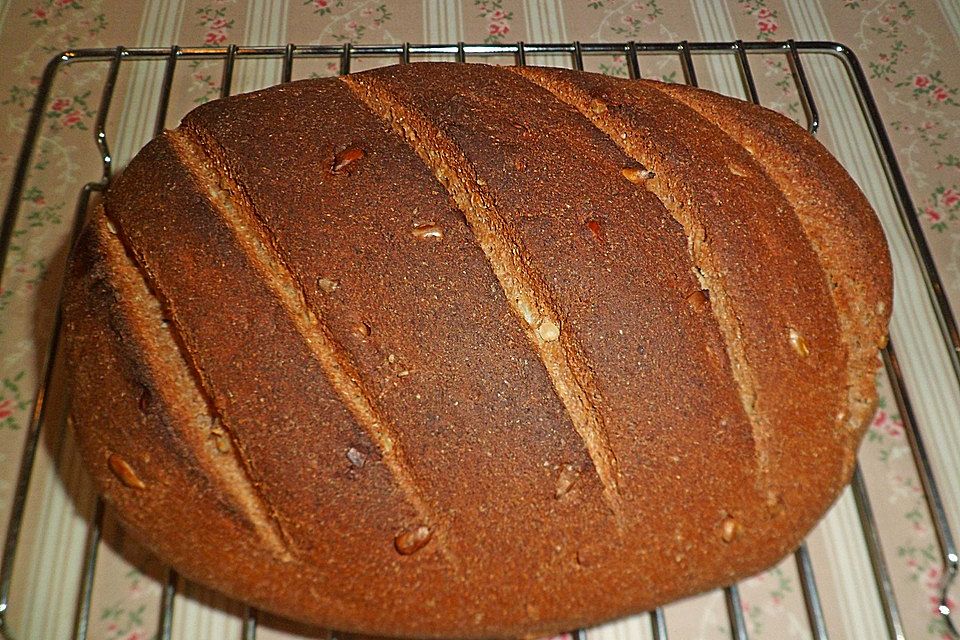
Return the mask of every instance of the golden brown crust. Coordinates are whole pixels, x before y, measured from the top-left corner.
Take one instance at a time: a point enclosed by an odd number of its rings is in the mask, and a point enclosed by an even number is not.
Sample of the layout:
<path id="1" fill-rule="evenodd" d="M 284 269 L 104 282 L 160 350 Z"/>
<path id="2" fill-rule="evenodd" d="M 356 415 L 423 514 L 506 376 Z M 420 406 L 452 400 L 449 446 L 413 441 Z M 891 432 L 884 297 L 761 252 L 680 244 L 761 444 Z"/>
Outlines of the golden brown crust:
<path id="1" fill-rule="evenodd" d="M 622 615 L 721 584 L 769 566 L 796 544 L 838 494 L 857 439 L 838 435 L 835 416 L 848 405 L 847 382 L 861 389 L 889 302 L 889 280 L 882 275 L 843 298 L 830 293 L 831 278 L 858 273 L 877 255 L 875 243 L 851 243 L 849 263 L 824 258 L 821 238 L 793 209 L 809 212 L 800 178 L 799 196 L 784 187 L 752 130 L 778 127 L 765 115 L 742 121 L 704 107 L 698 92 L 673 100 L 659 86 L 563 72 L 427 64 L 385 69 L 338 80 L 305 81 L 205 105 L 143 150 L 111 189 L 104 208 L 81 239 L 66 307 L 77 428 L 85 456 L 105 493 L 134 532 L 187 575 L 268 609 L 347 631 L 426 637 L 501 637 L 554 632 Z M 814 197 L 828 203 L 850 191 L 833 169 L 807 169 L 831 174 Z M 808 145 L 802 137 L 773 134 L 771 156 Z M 851 299 L 887 307 L 857 325 Z M 160 390 L 147 406 L 137 400 L 139 385 Z M 859 203 L 846 216 L 870 230 Z M 161 312 L 171 324 L 150 339 Z M 863 327 L 867 343 L 844 332 Z"/>
<path id="2" fill-rule="evenodd" d="M 549 381 L 511 314 L 465 221 L 414 154 L 343 85 L 293 84 L 265 105 L 254 99 L 225 111 L 219 103 L 195 112 L 184 125 L 212 138 L 227 170 L 244 186 L 259 216 L 272 230 L 278 248 L 304 284 L 306 301 L 324 317 L 335 338 L 354 352 L 361 377 L 387 416 L 402 429 L 413 473 L 434 504 L 441 505 L 466 572 L 517 575 L 530 575 L 553 563 L 573 571 L 572 551 L 556 552 L 558 544 L 585 538 L 590 521 L 603 521 L 598 487 L 586 480 L 564 500 L 554 498 L 558 476 L 566 465 L 582 468 L 591 464 L 557 399 L 552 397 Z M 480 614 L 499 609 L 521 619 L 528 618 L 526 595 L 489 580 L 472 588 L 491 603 Z M 248 137 L 266 133 L 279 141 L 266 158 L 257 156 Z M 362 148 L 364 155 L 339 173 L 332 170 L 337 158 L 350 148 Z M 526 525 L 522 530 L 509 529 L 486 514 L 511 512 Z M 271 163 L 281 164 L 295 175 L 312 176 L 309 181 L 274 180 Z M 251 119 L 265 119 L 272 115 L 282 124 L 255 133 L 244 124 Z M 561 523 L 550 539 L 539 534 L 536 524 L 547 517 Z M 343 116 L 335 120 L 315 122 L 320 105 Z M 317 238 L 351 237 L 351 243 L 332 242 L 318 253 Z M 444 238 L 423 237 L 416 229 L 435 226 Z M 311 142 L 292 141 L 308 127 L 317 132 Z"/>
<path id="3" fill-rule="evenodd" d="M 162 302 L 218 415 L 241 449 L 254 479 L 292 542 L 292 553 L 337 574 L 399 571 L 402 561 L 393 550 L 392 538 L 418 519 L 397 492 L 387 469 L 372 454 L 362 474 L 353 474 L 346 453 L 350 446 L 372 452 L 376 450 L 340 402 L 286 312 L 235 239 L 233 230 L 197 188 L 165 135 L 150 144 L 122 175 L 115 187 L 130 197 L 107 199 L 106 212 Z M 413 579 L 448 572 L 434 551 L 427 550 L 410 572 Z M 335 596 L 342 605 L 359 606 L 370 599 L 363 585 L 355 583 Z M 181 229 L 175 238 L 164 230 Z M 332 509 L 321 509 L 318 505 L 337 505 Z M 393 584 L 396 593 L 404 586 Z"/>
<path id="4" fill-rule="evenodd" d="M 818 426 L 835 423 L 838 432 L 844 421 L 836 419 L 846 403 L 843 372 L 847 354 L 843 351 L 836 314 L 818 258 L 790 207 L 748 153 L 695 111 L 656 92 L 656 82 L 631 82 L 561 70 L 529 69 L 521 72 L 577 107 L 637 161 L 655 174 L 643 184 L 660 198 L 687 230 L 694 259 L 710 292 L 737 373 L 746 411 L 751 414 L 761 473 L 760 484 L 777 510 L 784 501 L 790 529 L 806 530 L 830 503 L 823 498 L 835 493 L 847 479 L 843 476 L 846 439 Z M 803 478 L 805 470 L 817 465 L 824 492 L 812 492 Z M 819 425 L 814 429 L 781 429 L 784 424 Z"/>
<path id="5" fill-rule="evenodd" d="M 708 92 L 693 91 L 683 86 L 656 84 L 656 88 L 682 101 L 713 121 L 751 154 L 791 204 L 823 265 L 842 329 L 842 337 L 850 355 L 848 364 L 849 410 L 845 423 L 853 442 L 858 442 L 864 433 L 876 401 L 876 390 L 873 377 L 876 366 L 876 348 L 884 343 L 891 311 L 892 267 L 881 227 L 863 193 L 842 167 L 817 140 L 791 121 L 773 111 Z"/>
<path id="6" fill-rule="evenodd" d="M 838 325 L 820 264 L 793 212 L 746 151 L 686 106 L 657 95 L 654 82 L 629 82 L 562 71 L 528 70 L 522 73 L 551 87 L 553 91 L 574 104 L 655 175 L 643 183 L 661 198 L 687 229 L 694 258 L 708 286 L 737 372 L 746 410 L 751 414 L 760 460 L 760 483 L 768 492 L 774 510 L 784 501 L 792 527 L 808 528 L 823 509 L 822 496 L 835 493 L 846 480 L 843 466 L 845 441 L 831 433 L 776 429 L 774 425 L 809 423 L 826 424 L 836 419 L 846 402 L 842 373 L 846 354 L 837 349 Z M 819 460 L 821 486 L 813 492 L 808 482 L 797 480 Z M 823 311 L 812 315 L 810 305 Z"/>
<path id="7" fill-rule="evenodd" d="M 349 78 L 345 80 L 369 108 L 393 126 L 399 136 L 403 136 L 452 196 L 488 261 L 515 318 L 545 370 L 556 395 L 563 405 L 590 458 L 606 502 L 619 526 L 623 525 L 620 464 L 610 442 L 608 417 L 598 401 L 600 393 L 571 326 L 552 289 L 531 264 L 533 260 L 516 223 L 518 213 L 502 206 L 503 191 L 488 183 L 489 171 L 473 162 L 460 150 L 464 145 L 433 123 L 441 113 L 419 110 L 416 98 L 406 95 L 399 99 L 390 93 L 390 84 L 379 82 L 369 73 L 356 82 Z M 467 145 L 472 157 L 483 156 L 487 150 L 481 145 Z M 431 106 L 442 104 L 446 96 L 433 96 L 427 88 Z M 548 192 L 550 186 L 541 180 L 539 186 Z M 465 87 L 447 85 L 456 93 Z M 530 161 L 536 164 L 540 159 L 531 153 Z M 481 120 L 487 114 L 477 112 Z"/>
<path id="8" fill-rule="evenodd" d="M 83 394 L 74 401 L 71 419 L 77 432 L 80 449 L 103 494 L 137 536 L 148 539 L 160 555 L 199 581 L 226 580 L 228 590 L 246 589 L 255 577 L 240 568 L 247 562 L 287 573 L 283 544 L 234 477 L 231 450 L 219 450 L 207 408 L 197 392 L 171 399 L 190 382 L 175 380 L 178 354 L 168 330 L 163 330 L 161 311 L 98 207 L 86 228 L 72 262 L 71 286 L 65 290 L 64 309 L 67 320 L 67 358 L 83 364 L 72 371 L 76 389 L 97 389 L 96 393 Z M 201 530 L 184 528 L 182 523 L 195 519 L 212 525 Z M 271 590 L 276 598 L 277 586 L 261 580 L 260 592 Z M 124 428 L 104 428 L 106 417 Z M 167 346 L 172 352 L 160 353 Z"/>
<path id="9" fill-rule="evenodd" d="M 475 199 L 480 186 L 489 185 L 493 208 L 524 259 L 524 266 L 558 314 L 562 333 L 588 360 L 595 385 L 590 389 L 596 408 L 606 414 L 605 425 L 620 467 L 620 490 L 627 514 L 624 537 L 650 541 L 635 558 L 620 550 L 620 560 L 642 574 L 666 565 L 677 578 L 663 580 L 659 586 L 667 592 L 681 582 L 716 580 L 723 563 L 703 571 L 703 557 L 716 551 L 711 542 L 721 543 L 720 523 L 732 513 L 750 524 L 751 535 L 742 539 L 743 549 L 749 549 L 754 535 L 763 535 L 764 517 L 745 505 L 763 501 L 743 495 L 744 487 L 752 486 L 751 437 L 733 390 L 716 327 L 688 305 L 687 296 L 698 288 L 685 250 L 686 238 L 657 200 L 625 179 L 621 172 L 632 161 L 575 112 L 505 71 L 439 68 L 431 77 L 412 82 L 410 77 L 417 69 L 402 67 L 352 78 L 370 92 L 370 101 L 400 106 L 390 107 L 419 144 L 447 149 L 436 162 L 442 173 L 447 166 L 467 164 L 476 184 L 462 186 Z M 711 499 L 685 500 L 671 480 L 679 471 L 689 476 L 690 490 Z M 669 541 L 656 536 L 658 507 L 662 517 L 680 523 Z M 497 122 L 496 127 L 476 128 L 458 126 L 468 114 L 482 122 Z M 710 426 L 704 431 L 690 432 L 676 427 L 691 421 Z M 483 98 L 495 90 L 501 102 L 494 106 Z M 709 397 L 691 403 L 706 387 L 713 390 Z M 659 383 L 665 375 L 676 382 L 670 387 Z M 530 116 L 532 102 L 541 121 Z M 707 533 L 716 526 L 715 541 Z M 620 293 L 632 289 L 629 300 Z M 537 192 L 536 200 L 523 195 Z M 675 326 L 662 321 L 673 317 Z"/>

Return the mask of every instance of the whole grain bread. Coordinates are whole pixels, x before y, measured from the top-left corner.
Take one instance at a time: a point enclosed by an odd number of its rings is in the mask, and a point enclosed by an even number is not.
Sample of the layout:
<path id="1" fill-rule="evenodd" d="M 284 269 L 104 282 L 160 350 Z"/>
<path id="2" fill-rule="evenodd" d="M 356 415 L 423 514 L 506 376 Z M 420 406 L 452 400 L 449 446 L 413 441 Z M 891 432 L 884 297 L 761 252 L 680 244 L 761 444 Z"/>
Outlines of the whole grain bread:
<path id="1" fill-rule="evenodd" d="M 874 377 L 891 307 L 891 268 L 882 232 L 864 196 L 838 163 L 804 130 L 769 110 L 692 88 L 559 70 L 426 63 L 386 68 L 342 78 L 301 81 L 205 104 L 146 146 L 111 187 L 75 251 L 65 303 L 68 356 L 73 377 L 73 420 L 86 463 L 126 527 L 182 574 L 264 609 L 331 628 L 380 635 L 428 637 L 511 637 L 555 632 L 618 617 L 737 580 L 772 565 L 796 546 L 850 480 L 855 454 L 875 402 Z"/>

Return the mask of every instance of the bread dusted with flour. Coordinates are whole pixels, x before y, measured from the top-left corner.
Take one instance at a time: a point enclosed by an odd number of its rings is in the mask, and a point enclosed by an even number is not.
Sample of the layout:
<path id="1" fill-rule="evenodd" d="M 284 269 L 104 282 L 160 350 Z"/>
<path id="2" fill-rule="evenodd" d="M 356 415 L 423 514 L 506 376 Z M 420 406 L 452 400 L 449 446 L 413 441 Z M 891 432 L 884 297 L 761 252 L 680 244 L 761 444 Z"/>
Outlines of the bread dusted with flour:
<path id="1" fill-rule="evenodd" d="M 558 70 L 416 63 L 332 79 L 297 82 L 205 104 L 144 148 L 110 189 L 76 249 L 65 304 L 75 423 L 85 460 L 126 526 L 182 574 L 267 610 L 333 628 L 382 635 L 429 637 L 509 637 L 557 632 L 635 612 L 742 578 L 770 566 L 795 547 L 849 481 L 855 454 L 875 401 L 876 351 L 885 339 L 891 296 L 890 264 L 880 227 L 861 193 L 836 161 L 798 126 L 767 110 L 696 89 Z"/>

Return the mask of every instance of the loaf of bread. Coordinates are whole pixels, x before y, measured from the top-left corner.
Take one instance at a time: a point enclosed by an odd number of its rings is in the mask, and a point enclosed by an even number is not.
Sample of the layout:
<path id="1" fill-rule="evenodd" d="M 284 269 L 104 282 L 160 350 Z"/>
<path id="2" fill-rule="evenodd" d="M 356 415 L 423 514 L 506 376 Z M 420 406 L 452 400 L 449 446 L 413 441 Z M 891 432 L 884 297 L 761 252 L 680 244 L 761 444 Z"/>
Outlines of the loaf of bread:
<path id="1" fill-rule="evenodd" d="M 72 418 L 88 468 L 127 528 L 182 575 L 274 613 L 339 630 L 402 637 L 519 637 L 563 631 L 640 611 L 762 571 L 796 547 L 850 480 L 857 448 L 875 405 L 874 378 L 891 308 L 891 267 L 880 225 L 857 186 L 825 149 L 801 128 L 769 110 L 689 87 L 551 69 L 425 63 L 391 67 L 340 78 L 301 81 L 205 104 L 146 146 L 115 181 L 75 250 L 65 304 L 68 358 L 73 381 Z"/>

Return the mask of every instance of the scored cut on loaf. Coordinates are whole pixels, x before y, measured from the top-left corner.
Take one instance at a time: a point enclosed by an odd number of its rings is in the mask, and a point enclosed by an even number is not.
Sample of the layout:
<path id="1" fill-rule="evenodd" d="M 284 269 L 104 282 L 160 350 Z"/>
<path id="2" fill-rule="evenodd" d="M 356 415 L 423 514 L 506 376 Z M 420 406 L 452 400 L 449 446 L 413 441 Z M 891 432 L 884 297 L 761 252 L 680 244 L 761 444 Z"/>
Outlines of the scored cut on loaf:
<path id="1" fill-rule="evenodd" d="M 384 68 L 340 78 L 300 81 L 204 104 L 145 147 L 111 186 L 75 248 L 64 305 L 73 394 L 72 417 L 86 464 L 127 528 L 184 576 L 275 613 L 345 631 L 411 637 L 512 637 L 559 632 L 646 609 L 759 572 L 795 548 L 850 480 L 857 450 L 875 403 L 874 377 L 891 310 L 891 268 L 881 228 L 859 188 L 822 146 L 795 124 L 767 109 L 694 88 L 553 69 L 426 63 Z"/>

